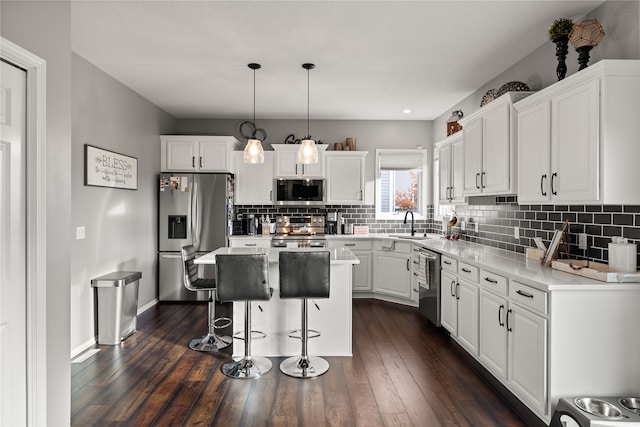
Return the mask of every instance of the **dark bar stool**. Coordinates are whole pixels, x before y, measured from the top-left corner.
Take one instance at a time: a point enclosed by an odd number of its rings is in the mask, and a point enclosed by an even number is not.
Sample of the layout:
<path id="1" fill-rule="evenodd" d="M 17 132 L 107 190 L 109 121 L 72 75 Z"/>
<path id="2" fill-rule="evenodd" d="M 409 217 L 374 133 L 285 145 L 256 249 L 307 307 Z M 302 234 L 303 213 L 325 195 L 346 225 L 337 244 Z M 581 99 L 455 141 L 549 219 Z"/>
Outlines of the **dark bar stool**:
<path id="1" fill-rule="evenodd" d="M 192 339 L 189 344 L 190 348 L 197 351 L 216 351 L 228 347 L 232 342 L 232 338 L 228 336 L 219 336 L 215 334 L 215 329 L 224 328 L 231 324 L 231 319 L 227 318 L 215 318 L 215 302 L 216 284 L 215 279 L 207 279 L 198 277 L 198 267 L 194 262 L 196 256 L 195 249 L 191 244 L 181 249 L 183 264 L 183 281 L 186 288 L 191 291 L 208 291 L 209 295 L 208 304 L 208 331 L 207 335 Z M 217 322 L 225 322 L 220 324 Z"/>
<path id="2" fill-rule="evenodd" d="M 325 359 L 315 356 L 309 356 L 307 351 L 308 339 L 320 336 L 320 332 L 308 329 L 308 299 L 323 298 L 329 298 L 330 286 L 330 253 L 326 251 L 312 251 L 296 252 L 283 251 L 279 253 L 280 299 L 294 298 L 302 299 L 302 325 L 300 330 L 294 331 L 288 336 L 302 340 L 302 350 L 301 355 L 288 358 L 280 364 L 280 370 L 287 375 L 300 378 L 311 378 L 324 374 L 329 368 L 329 364 Z"/>
<path id="3" fill-rule="evenodd" d="M 224 374 L 233 378 L 257 378 L 271 369 L 272 363 L 267 357 L 251 356 L 251 339 L 259 339 L 267 336 L 263 332 L 251 330 L 251 301 L 267 301 L 271 299 L 273 289 L 269 287 L 268 274 L 268 260 L 266 254 L 217 254 L 216 258 L 217 274 L 217 290 L 219 300 L 224 302 L 231 301 L 245 301 L 245 312 L 243 337 L 239 337 L 237 332 L 233 338 L 244 339 L 245 348 L 243 356 L 225 364 L 220 368 Z"/>

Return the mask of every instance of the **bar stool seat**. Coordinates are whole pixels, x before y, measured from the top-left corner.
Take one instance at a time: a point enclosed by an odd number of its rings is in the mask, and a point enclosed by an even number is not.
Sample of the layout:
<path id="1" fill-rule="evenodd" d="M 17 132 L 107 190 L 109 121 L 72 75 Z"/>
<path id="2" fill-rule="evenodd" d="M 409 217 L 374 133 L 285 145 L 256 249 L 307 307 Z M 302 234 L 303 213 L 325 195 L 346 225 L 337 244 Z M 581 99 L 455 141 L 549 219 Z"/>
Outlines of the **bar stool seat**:
<path id="1" fill-rule="evenodd" d="M 194 262 L 196 255 L 195 249 L 191 244 L 182 248 L 181 252 L 183 263 L 183 278 L 184 286 L 191 291 L 207 291 L 209 296 L 208 301 L 208 334 L 191 340 L 188 347 L 193 350 L 207 352 L 217 351 L 228 347 L 232 342 L 232 338 L 224 335 L 219 336 L 215 333 L 215 329 L 225 328 L 231 324 L 231 319 L 225 317 L 216 319 L 215 316 L 215 305 L 216 283 L 215 279 L 207 279 L 198 277 L 198 267 Z"/>
<path id="2" fill-rule="evenodd" d="M 329 364 L 324 358 L 308 355 L 308 339 L 320 336 L 320 332 L 308 329 L 308 299 L 329 298 L 330 288 L 330 253 L 326 251 L 283 251 L 279 253 L 280 299 L 302 299 L 302 312 L 300 336 L 294 335 L 299 331 L 294 331 L 289 337 L 301 339 L 302 345 L 301 355 L 285 359 L 280 365 L 280 370 L 287 375 L 300 378 L 312 378 L 323 374 L 329 370 Z"/>
<path id="3" fill-rule="evenodd" d="M 244 339 L 244 355 L 222 365 L 221 370 L 225 375 L 234 378 L 257 378 L 269 371 L 272 367 L 272 361 L 265 357 L 251 355 L 251 345 L 252 339 L 264 338 L 267 334 L 251 330 L 251 301 L 267 301 L 271 299 L 273 289 L 269 287 L 268 266 L 267 254 L 216 254 L 216 277 L 218 297 L 221 302 L 245 301 L 244 333 L 242 338 L 234 334 L 234 338 Z"/>

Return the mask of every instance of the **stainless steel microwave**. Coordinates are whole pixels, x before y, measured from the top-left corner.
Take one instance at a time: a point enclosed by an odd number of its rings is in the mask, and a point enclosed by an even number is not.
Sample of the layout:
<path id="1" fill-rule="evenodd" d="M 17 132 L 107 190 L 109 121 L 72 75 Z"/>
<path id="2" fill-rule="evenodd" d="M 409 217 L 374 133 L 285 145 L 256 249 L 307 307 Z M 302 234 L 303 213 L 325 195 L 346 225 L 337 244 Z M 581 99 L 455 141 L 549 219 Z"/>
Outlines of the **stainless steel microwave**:
<path id="1" fill-rule="evenodd" d="M 274 183 L 275 205 L 282 205 L 305 206 L 316 205 L 325 205 L 325 200 L 326 184 L 324 179 L 275 179 Z"/>

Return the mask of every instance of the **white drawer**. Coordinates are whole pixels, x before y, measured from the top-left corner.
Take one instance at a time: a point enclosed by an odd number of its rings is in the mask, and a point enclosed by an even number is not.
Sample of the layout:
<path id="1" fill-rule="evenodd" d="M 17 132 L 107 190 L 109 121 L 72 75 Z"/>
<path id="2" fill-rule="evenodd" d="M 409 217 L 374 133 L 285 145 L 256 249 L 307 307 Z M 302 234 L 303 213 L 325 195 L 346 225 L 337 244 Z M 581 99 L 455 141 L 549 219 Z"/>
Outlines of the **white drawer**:
<path id="1" fill-rule="evenodd" d="M 479 281 L 483 288 L 489 289 L 502 295 L 507 296 L 508 294 L 508 279 L 504 277 L 480 268 L 480 281 Z"/>
<path id="2" fill-rule="evenodd" d="M 457 273 L 457 260 L 454 259 L 443 255 L 441 258 L 441 268 L 444 270 L 449 271 L 453 273 Z"/>
<path id="3" fill-rule="evenodd" d="M 547 314 L 547 293 L 515 281 L 511 281 L 509 288 L 509 296 L 513 301 L 530 308 L 543 314 Z"/>
<path id="4" fill-rule="evenodd" d="M 464 278 L 475 283 L 478 283 L 479 271 L 478 267 L 472 266 L 466 263 L 458 262 L 458 269 L 457 273 L 459 277 Z"/>
<path id="5" fill-rule="evenodd" d="M 229 246 L 236 248 L 241 247 L 266 248 L 270 248 L 271 244 L 271 237 L 265 237 L 263 238 L 229 238 Z"/>
<path id="6" fill-rule="evenodd" d="M 385 251 L 397 253 L 411 254 L 411 244 L 407 242 L 402 242 L 397 240 L 387 239 L 383 239 L 381 240 L 376 240 L 374 244 L 375 250 L 380 251 Z"/>
<path id="7" fill-rule="evenodd" d="M 372 240 L 366 240 L 362 239 L 354 240 L 330 239 L 328 239 L 328 248 L 347 248 L 351 250 L 372 250 Z"/>

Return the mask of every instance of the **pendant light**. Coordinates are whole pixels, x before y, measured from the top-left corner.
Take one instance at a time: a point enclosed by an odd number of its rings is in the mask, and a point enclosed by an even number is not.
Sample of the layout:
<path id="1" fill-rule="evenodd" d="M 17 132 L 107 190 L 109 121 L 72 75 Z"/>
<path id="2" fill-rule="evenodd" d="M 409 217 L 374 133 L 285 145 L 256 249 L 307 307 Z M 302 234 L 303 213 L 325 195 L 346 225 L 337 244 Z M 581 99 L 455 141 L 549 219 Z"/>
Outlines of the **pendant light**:
<path id="1" fill-rule="evenodd" d="M 262 129 L 256 128 L 255 121 L 255 71 L 261 68 L 261 65 L 256 63 L 251 63 L 247 65 L 253 72 L 253 122 L 247 121 L 243 122 L 240 126 L 240 132 L 245 139 L 247 139 L 247 143 L 244 149 L 244 163 L 256 164 L 260 164 L 264 162 L 264 151 L 262 145 L 262 141 L 266 140 L 266 132 Z M 257 135 L 262 133 L 262 140 Z M 244 132 L 248 130 L 250 132 Z"/>
<path id="2" fill-rule="evenodd" d="M 301 142 L 297 155 L 297 163 L 302 164 L 316 164 L 318 161 L 318 151 L 315 142 L 312 138 L 309 131 L 309 93 L 309 71 L 315 67 L 315 65 L 311 63 L 306 63 L 301 66 L 307 70 L 308 80 L 308 85 L 307 123 L 307 135 Z"/>

